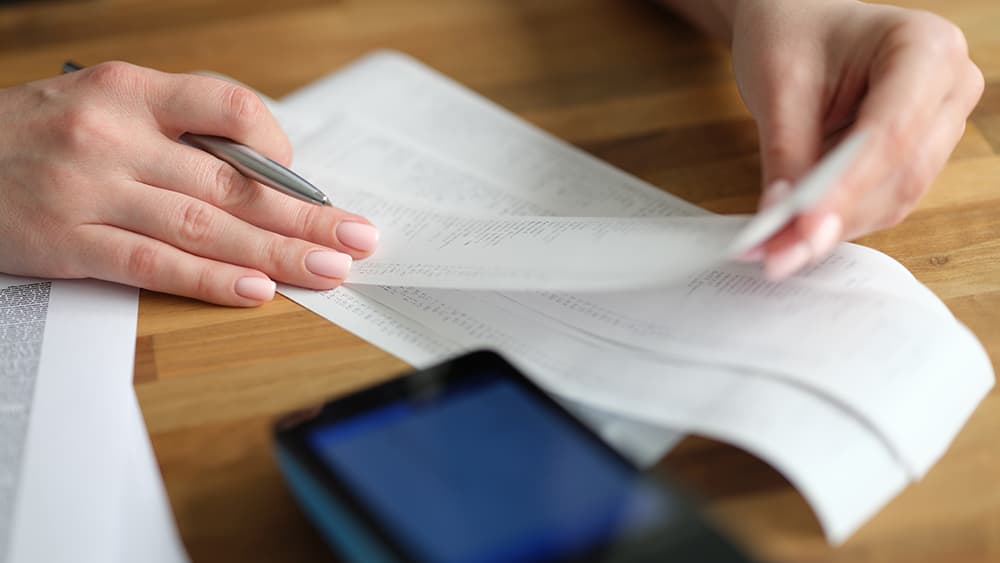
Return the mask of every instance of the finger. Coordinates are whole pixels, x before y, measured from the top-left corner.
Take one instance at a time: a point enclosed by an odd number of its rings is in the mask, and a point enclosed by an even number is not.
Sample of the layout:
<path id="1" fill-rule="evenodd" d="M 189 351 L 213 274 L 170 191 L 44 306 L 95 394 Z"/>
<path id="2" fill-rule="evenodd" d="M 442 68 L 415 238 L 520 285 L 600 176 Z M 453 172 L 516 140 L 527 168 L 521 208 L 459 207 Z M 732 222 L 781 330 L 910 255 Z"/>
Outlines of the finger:
<path id="1" fill-rule="evenodd" d="M 758 212 L 762 212 L 773 206 L 786 197 L 792 192 L 792 187 L 790 183 L 782 179 L 774 182 L 763 191 L 758 208 Z M 767 240 L 735 257 L 735 260 L 745 263 L 753 263 L 762 261 L 766 256 L 766 248 Z"/>
<path id="2" fill-rule="evenodd" d="M 882 189 L 893 182 L 898 170 L 904 167 L 931 130 L 940 109 L 955 83 L 955 69 L 963 66 L 954 58 L 959 57 L 965 60 L 964 42 L 959 31 L 956 35 L 947 32 L 949 24 L 928 20 L 932 30 L 912 26 L 888 38 L 872 63 L 869 90 L 859 109 L 853 131 L 866 130 L 872 136 L 868 148 L 845 178 L 835 197 L 840 199 L 837 206 L 842 207 L 863 199 L 866 192 Z M 908 204 L 914 203 L 921 193 L 907 193 Z"/>
<path id="3" fill-rule="evenodd" d="M 287 196 L 250 180 L 222 161 L 197 149 L 168 140 L 157 140 L 157 153 L 162 157 L 143 163 L 143 169 L 136 172 L 136 179 L 143 183 L 179 192 L 204 201 L 264 230 L 316 243 L 348 254 L 357 260 L 369 256 L 375 249 L 378 239 L 378 230 L 362 217 L 333 207 L 312 205 Z"/>
<path id="4" fill-rule="evenodd" d="M 192 255 L 157 240 L 108 225 L 90 224 L 79 226 L 74 241 L 77 246 L 76 253 L 80 268 L 88 276 L 156 291 L 189 297 L 226 306 L 253 307 L 274 299 L 275 284 L 261 272 Z"/>
<path id="5" fill-rule="evenodd" d="M 216 78 L 186 74 L 172 74 L 113 60 L 73 73 L 69 79 L 76 81 L 79 89 L 96 88 L 104 98 L 116 100 L 119 105 L 141 117 L 151 116 L 168 136 L 176 138 L 185 132 L 202 133 L 227 137 L 250 146 L 274 160 L 287 164 L 291 157 L 290 143 L 279 125 L 258 96 L 248 89 Z"/>
<path id="6" fill-rule="evenodd" d="M 784 83 L 776 86 L 763 110 L 755 117 L 758 124 L 762 163 L 763 184 L 769 187 L 780 181 L 795 182 L 811 168 L 819 158 L 823 136 L 823 90 L 811 81 L 804 81 L 800 84 Z"/>
<path id="7" fill-rule="evenodd" d="M 844 186 L 836 192 L 839 197 L 815 212 L 804 214 L 800 219 L 804 231 L 808 233 L 814 226 L 817 217 L 829 210 L 835 210 L 843 217 L 846 238 L 855 238 L 876 230 L 898 224 L 926 192 L 947 161 L 964 132 L 967 118 L 981 97 L 984 83 L 982 73 L 971 61 L 967 61 L 956 74 L 957 79 L 952 82 L 954 87 L 945 100 L 930 112 L 933 117 L 928 124 L 928 129 L 917 134 L 910 152 L 903 156 L 900 164 L 883 175 L 881 181 L 860 192 L 850 192 L 851 181 L 849 173 Z"/>
<path id="8" fill-rule="evenodd" d="M 282 128 L 263 102 L 253 91 L 239 85 L 213 77 L 184 74 L 173 74 L 151 71 L 150 105 L 154 116 L 169 137 L 176 138 L 186 132 L 212 135 L 225 137 L 249 146 L 268 157 L 285 165 L 291 162 L 291 145 Z"/>
<path id="9" fill-rule="evenodd" d="M 852 208 L 840 210 L 813 212 L 801 216 L 768 243 L 764 269 L 768 278 L 774 280 L 784 279 L 809 264 L 815 263 L 827 255 L 841 238 L 854 238 L 875 229 L 899 223 L 912 207 L 899 204 L 897 193 L 925 192 L 940 172 L 965 131 L 966 118 L 974 105 L 969 103 L 969 95 L 947 101 L 938 113 L 940 117 L 933 125 L 932 131 L 914 151 L 906 166 L 890 176 L 888 185 L 866 192 L 862 200 L 853 202 Z M 978 94 L 971 96 L 978 100 Z"/>
<path id="10" fill-rule="evenodd" d="M 766 277 L 773 281 L 780 281 L 794 274 L 809 264 L 814 263 L 828 254 L 842 237 L 843 229 L 842 219 L 837 213 L 829 212 L 818 219 L 807 234 L 803 233 L 803 227 L 797 219 L 771 239 L 765 247 L 764 268 Z"/>
<path id="11" fill-rule="evenodd" d="M 785 231 L 768 243 L 765 269 L 774 280 L 784 278 L 828 253 L 835 242 L 831 235 L 839 230 L 838 238 L 846 235 L 854 237 L 898 222 L 915 204 L 937 172 L 931 164 L 944 165 L 935 143 L 947 143 L 947 139 L 954 136 L 955 116 L 948 112 L 940 114 L 953 83 L 951 69 L 962 65 L 951 64 L 954 58 L 966 56 L 964 37 L 942 31 L 951 28 L 935 19 L 923 24 L 942 28 L 932 33 L 920 28 L 917 33 L 910 29 L 890 37 L 873 62 L 870 74 L 875 77 L 860 108 L 853 131 L 866 130 L 872 136 L 867 149 L 842 180 L 829 199 L 814 210 L 801 216 Z M 945 160 L 953 148 L 953 144 L 944 148 Z M 957 119 L 964 131 L 965 114 Z M 928 45 L 926 37 L 935 37 L 933 44 Z"/>
<path id="12" fill-rule="evenodd" d="M 272 233 L 249 224 L 203 201 L 182 194 L 139 184 L 135 184 L 118 195 L 118 204 L 105 216 L 111 224 L 166 242 L 189 253 L 219 261 L 256 269 L 279 281 L 314 289 L 332 289 L 346 278 L 352 262 L 350 256 L 309 242 Z"/>
<path id="13" fill-rule="evenodd" d="M 771 207 L 792 193 L 792 184 L 786 180 L 782 179 L 778 179 L 767 186 L 762 192 L 758 207 L 758 211 L 764 211 Z"/>

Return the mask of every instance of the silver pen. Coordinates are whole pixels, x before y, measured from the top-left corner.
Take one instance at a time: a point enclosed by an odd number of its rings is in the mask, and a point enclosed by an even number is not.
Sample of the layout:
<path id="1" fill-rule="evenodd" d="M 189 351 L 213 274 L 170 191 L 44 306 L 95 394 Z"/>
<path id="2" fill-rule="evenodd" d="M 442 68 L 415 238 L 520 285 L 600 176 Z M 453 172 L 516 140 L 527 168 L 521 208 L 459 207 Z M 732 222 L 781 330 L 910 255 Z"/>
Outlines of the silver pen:
<path id="1" fill-rule="evenodd" d="M 222 137 L 189 133 L 183 133 L 179 139 L 186 144 L 204 151 L 229 164 L 244 176 L 290 196 L 312 204 L 330 206 L 330 202 L 326 195 L 311 183 L 283 165 L 264 156 L 249 147 Z M 62 72 L 66 73 L 81 70 L 83 66 L 67 60 L 62 66 Z"/>

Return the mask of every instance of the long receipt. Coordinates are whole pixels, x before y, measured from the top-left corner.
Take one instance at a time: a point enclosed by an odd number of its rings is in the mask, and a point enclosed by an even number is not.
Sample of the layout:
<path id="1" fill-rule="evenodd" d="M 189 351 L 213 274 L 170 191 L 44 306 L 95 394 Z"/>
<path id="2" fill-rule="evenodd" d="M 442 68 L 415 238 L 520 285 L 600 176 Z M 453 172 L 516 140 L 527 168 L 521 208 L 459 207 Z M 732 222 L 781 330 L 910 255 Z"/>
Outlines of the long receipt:
<path id="1" fill-rule="evenodd" d="M 772 237 L 806 206 L 820 201 L 862 146 L 864 136 L 854 136 L 828 155 L 811 174 L 803 179 L 792 194 L 755 217 L 707 215 L 662 217 L 643 217 L 475 216 L 399 202 L 399 194 L 390 200 L 365 192 L 348 195 L 345 189 L 332 196 L 341 207 L 363 214 L 382 226 L 383 242 L 374 255 L 356 266 L 346 282 L 354 284 L 408 286 L 486 290 L 524 290 L 607 291 L 637 289 L 670 285 L 685 277 L 737 257 Z M 365 185 L 364 179 L 338 181 L 344 185 Z"/>
<path id="2" fill-rule="evenodd" d="M 722 262 L 787 220 L 772 213 L 764 224 L 745 217 L 718 217 L 656 189 L 549 136 L 410 59 L 390 52 L 370 56 L 287 98 L 277 109 L 296 147 L 297 166 L 342 206 L 370 217 L 383 230 L 382 246 L 372 260 L 356 262 L 349 285 L 326 293 L 283 287 L 285 295 L 417 366 L 485 345 L 500 350 L 553 394 L 621 422 L 602 434 L 614 445 L 649 463 L 674 439 L 670 430 L 706 434 L 749 450 L 781 470 L 811 503 L 831 543 L 841 542 L 937 460 L 993 382 L 992 368 L 980 345 L 936 297 L 896 262 L 870 249 L 847 244 L 800 276 L 779 285 L 762 279 L 756 267 Z"/>
<path id="3" fill-rule="evenodd" d="M 347 281 L 354 284 L 500 290 L 553 290 L 604 291 L 663 286 L 732 257 L 731 245 L 749 223 L 748 218 L 715 216 L 657 218 L 477 217 L 426 209 L 371 196 L 346 198 L 341 195 L 333 200 L 340 206 L 369 217 L 381 226 L 382 244 L 373 257 L 356 263 Z"/>

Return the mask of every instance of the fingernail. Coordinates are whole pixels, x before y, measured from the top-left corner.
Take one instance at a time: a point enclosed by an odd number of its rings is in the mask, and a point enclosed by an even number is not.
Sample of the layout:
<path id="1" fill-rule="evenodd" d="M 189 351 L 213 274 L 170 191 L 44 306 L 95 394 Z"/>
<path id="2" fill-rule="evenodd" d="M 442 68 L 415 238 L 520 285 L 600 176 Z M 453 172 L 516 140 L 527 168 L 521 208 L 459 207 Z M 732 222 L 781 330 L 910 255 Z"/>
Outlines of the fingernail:
<path id="1" fill-rule="evenodd" d="M 765 256 L 765 250 L 763 246 L 757 246 L 736 257 L 736 261 L 747 263 L 755 263 L 761 261 Z"/>
<path id="2" fill-rule="evenodd" d="M 843 224 L 838 214 L 834 213 L 828 213 L 820 222 L 808 239 L 808 243 L 811 248 L 811 252 L 813 259 L 819 259 L 825 257 L 839 241 L 842 233 Z"/>
<path id="3" fill-rule="evenodd" d="M 780 201 L 792 191 L 792 187 L 791 183 L 783 179 L 773 181 L 762 193 L 759 210 L 765 210 Z"/>
<path id="4" fill-rule="evenodd" d="M 236 281 L 234 289 L 237 294 L 244 298 L 263 302 L 272 300 L 274 296 L 276 288 L 275 282 L 267 278 L 255 277 L 244 277 Z"/>
<path id="5" fill-rule="evenodd" d="M 333 251 L 315 251 L 308 254 L 305 259 L 305 266 L 311 273 L 329 278 L 346 279 L 352 264 L 352 259 L 349 255 Z"/>
<path id="6" fill-rule="evenodd" d="M 772 281 L 780 281 L 790 276 L 808 263 L 812 257 L 812 253 L 809 243 L 800 241 L 780 251 L 768 256 L 765 263 L 765 276 Z"/>
<path id="7" fill-rule="evenodd" d="M 374 250 L 377 244 L 379 237 L 379 233 L 376 227 L 369 224 L 352 221 L 344 221 L 337 226 L 335 233 L 338 240 L 344 245 L 363 252 L 369 252 Z"/>

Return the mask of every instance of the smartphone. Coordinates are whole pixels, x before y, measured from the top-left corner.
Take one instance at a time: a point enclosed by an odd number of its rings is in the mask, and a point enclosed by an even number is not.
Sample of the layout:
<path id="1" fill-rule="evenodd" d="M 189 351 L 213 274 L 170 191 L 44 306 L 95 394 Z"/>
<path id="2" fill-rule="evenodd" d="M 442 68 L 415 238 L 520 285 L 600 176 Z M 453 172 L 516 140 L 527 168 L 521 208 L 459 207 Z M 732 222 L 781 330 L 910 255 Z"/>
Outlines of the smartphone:
<path id="1" fill-rule="evenodd" d="M 749 560 L 703 518 L 690 499 L 670 484 L 646 474 L 626 460 L 499 355 L 481 350 L 283 418 L 275 426 L 276 457 L 286 480 L 301 506 L 334 550 L 347 560 L 369 562 L 554 562 L 583 561 L 610 562 L 680 561 L 743 562 Z"/>

